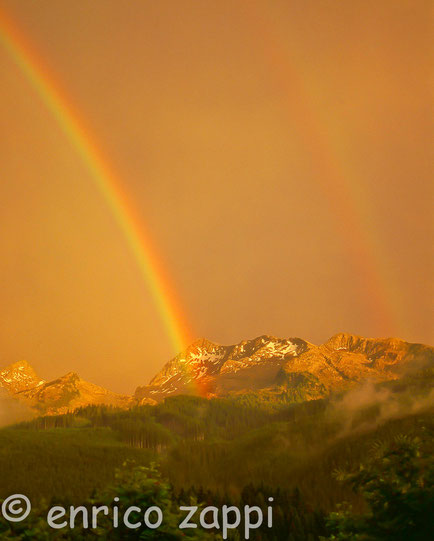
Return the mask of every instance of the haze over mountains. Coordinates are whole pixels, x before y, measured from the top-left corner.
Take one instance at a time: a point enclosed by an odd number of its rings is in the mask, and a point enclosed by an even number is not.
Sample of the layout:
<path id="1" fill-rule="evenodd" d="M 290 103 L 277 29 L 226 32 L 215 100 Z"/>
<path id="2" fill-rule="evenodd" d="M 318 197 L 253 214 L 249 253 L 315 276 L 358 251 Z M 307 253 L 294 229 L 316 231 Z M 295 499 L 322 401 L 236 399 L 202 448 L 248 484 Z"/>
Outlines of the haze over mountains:
<path id="1" fill-rule="evenodd" d="M 198 340 L 167 363 L 148 385 L 138 386 L 133 396 L 120 395 L 83 380 L 74 371 L 50 382 L 43 381 L 26 361 L 17 362 L 0 370 L 0 388 L 3 398 L 1 408 L 16 408 L 18 403 L 34 414 L 61 414 L 89 404 L 105 404 L 125 408 L 137 404 L 156 404 L 168 396 L 179 394 L 191 394 L 209 397 L 261 397 L 267 400 L 296 402 L 324 397 L 332 392 L 348 389 L 365 380 L 376 382 L 396 379 L 409 371 L 434 364 L 434 348 L 420 344 L 412 344 L 395 338 L 381 339 L 368 339 L 345 333 L 339 333 L 321 345 L 317 346 L 299 338 L 281 339 L 266 335 L 231 346 L 222 346 L 204 339 Z"/>

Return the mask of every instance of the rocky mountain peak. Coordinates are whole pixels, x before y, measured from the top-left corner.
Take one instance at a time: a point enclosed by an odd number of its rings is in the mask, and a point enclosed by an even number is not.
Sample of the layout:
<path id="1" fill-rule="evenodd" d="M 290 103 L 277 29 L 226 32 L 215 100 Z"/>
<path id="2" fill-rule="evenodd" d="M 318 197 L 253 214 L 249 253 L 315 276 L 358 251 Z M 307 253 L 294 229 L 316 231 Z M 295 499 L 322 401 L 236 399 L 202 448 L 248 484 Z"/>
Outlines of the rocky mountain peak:
<path id="1" fill-rule="evenodd" d="M 32 366 L 25 360 L 20 360 L 10 364 L 7 368 L 18 369 L 22 369 L 30 372 L 30 371 L 34 372 L 34 370 Z"/>
<path id="2" fill-rule="evenodd" d="M 80 381 L 81 381 L 81 379 L 79 375 L 75 372 L 71 372 L 73 371 L 69 372 L 60 378 L 58 380 L 64 383 L 69 383 L 74 384 Z"/>
<path id="3" fill-rule="evenodd" d="M 26 360 L 22 360 L 13 363 L 0 370 L 0 388 L 4 388 L 11 393 L 16 393 L 43 384 L 45 381 L 38 377 L 32 366 Z"/>
<path id="4" fill-rule="evenodd" d="M 380 347 L 392 349 L 400 349 L 405 343 L 404 341 L 393 337 L 385 338 L 365 338 L 353 334 L 342 332 L 344 333 L 339 333 L 331 337 L 331 338 L 323 345 L 333 350 L 344 349 L 351 351 L 361 351 L 374 346 L 378 349 Z"/>
<path id="5" fill-rule="evenodd" d="M 204 338 L 200 338 L 191 343 L 186 349 L 183 353 L 186 354 L 193 352 L 195 352 L 198 350 L 205 350 L 210 351 L 214 350 L 217 348 L 221 347 L 220 345 Z"/>
<path id="6" fill-rule="evenodd" d="M 48 414 L 59 414 L 68 412 L 83 406 L 101 404 L 112 405 L 120 407 L 126 407 L 132 402 L 130 397 L 111 392 L 104 388 L 81 379 L 77 373 L 73 372 L 69 372 L 61 377 L 43 384 L 37 387 L 26 390 L 18 394 L 19 398 L 41 413 Z"/>
<path id="7" fill-rule="evenodd" d="M 30 364 L 25 361 L 18 361 L 0 370 L 0 388 L 5 389 L 10 397 L 18 400 L 26 406 L 40 414 L 61 414 L 79 407 L 91 404 L 104 404 L 122 407 L 127 407 L 132 401 L 131 397 L 121 395 L 82 380 L 76 372 L 69 372 L 63 376 L 51 381 L 46 382 L 38 377 Z"/>
<path id="8" fill-rule="evenodd" d="M 410 370 L 434 366 L 434 348 L 420 344 L 413 344 L 394 338 L 365 338 L 349 333 L 339 333 L 317 346 L 299 338 L 280 338 L 269 335 L 263 335 L 226 346 L 204 339 L 197 340 L 163 366 L 162 370 L 146 385 L 137 388 L 134 397 L 119 395 L 84 380 L 75 372 L 69 372 L 63 376 L 48 382 L 41 380 L 27 361 L 18 361 L 0 370 L 0 387 L 13 397 L 23 402 L 39 414 L 60 414 L 91 404 L 104 404 L 127 408 L 132 404 L 155 404 L 171 395 L 180 394 L 198 394 L 209 397 L 224 397 L 256 393 L 255 396 L 287 397 L 288 401 L 308 400 L 326 396 L 330 392 L 343 390 L 363 380 L 380 381 L 395 379 Z"/>
<path id="9" fill-rule="evenodd" d="M 264 335 L 229 346 L 222 346 L 204 339 L 199 340 L 166 364 L 147 386 L 137 388 L 135 398 L 140 401 L 150 399 L 158 401 L 172 394 L 187 394 L 200 392 L 209 396 L 220 396 L 268 389 L 267 392 L 288 393 L 293 397 L 318 398 L 333 390 L 343 389 L 364 379 L 379 380 L 395 379 L 409 363 L 434 361 L 434 349 L 420 344 L 412 344 L 393 338 L 370 339 L 347 333 L 338 333 L 318 347 L 300 338 L 280 338 Z"/>

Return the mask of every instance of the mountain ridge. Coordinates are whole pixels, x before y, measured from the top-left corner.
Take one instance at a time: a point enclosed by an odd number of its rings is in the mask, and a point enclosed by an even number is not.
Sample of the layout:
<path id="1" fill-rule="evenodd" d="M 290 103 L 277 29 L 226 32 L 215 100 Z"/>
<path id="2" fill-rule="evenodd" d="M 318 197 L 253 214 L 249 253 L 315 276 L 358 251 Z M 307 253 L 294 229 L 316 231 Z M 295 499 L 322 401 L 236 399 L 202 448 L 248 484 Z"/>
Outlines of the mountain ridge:
<path id="1" fill-rule="evenodd" d="M 48 382 L 38 377 L 31 365 L 25 361 L 19 361 L 0 369 L 0 387 L 12 397 L 29 407 L 37 414 L 61 414 L 89 404 L 104 404 L 124 408 L 134 405 L 156 404 L 169 396 L 180 394 L 200 395 L 208 398 L 219 397 L 241 397 L 254 394 L 269 399 L 276 397 L 292 402 L 321 398 L 332 392 L 346 389 L 364 380 L 385 381 L 399 378 L 405 371 L 434 363 L 434 347 L 407 342 L 397 338 L 366 338 L 348 333 L 337 333 L 319 346 L 299 338 L 279 338 L 269 335 L 263 335 L 231 345 L 221 345 L 203 338 L 195 341 L 184 350 L 166 363 L 147 385 L 139 385 L 132 396 L 118 394 L 84 380 L 74 371 Z"/>
<path id="2" fill-rule="evenodd" d="M 128 407 L 133 400 L 130 396 L 118 394 L 99 386 L 85 381 L 75 372 L 69 372 L 65 375 L 48 382 L 38 377 L 32 366 L 26 361 L 18 361 L 0 370 L 0 389 L 6 391 L 8 397 L 23 404 L 38 414 L 50 415 L 66 413 L 79 407 L 91 404 L 102 404 L 120 407 Z"/>
<path id="3" fill-rule="evenodd" d="M 421 344 L 413 344 L 397 338 L 365 338 L 354 334 L 341 332 L 334 335 L 321 345 L 316 345 L 299 338 L 279 338 L 269 335 L 264 335 L 229 346 L 222 346 L 204 339 L 196 341 L 163 366 L 162 370 L 147 385 L 137 387 L 135 397 L 139 403 L 157 402 L 172 394 L 201 394 L 210 398 L 214 396 L 230 396 L 259 390 L 271 393 L 282 392 L 305 386 L 307 399 L 320 397 L 331 391 L 342 389 L 366 379 L 377 381 L 396 379 L 409 366 L 434 361 L 434 348 Z"/>

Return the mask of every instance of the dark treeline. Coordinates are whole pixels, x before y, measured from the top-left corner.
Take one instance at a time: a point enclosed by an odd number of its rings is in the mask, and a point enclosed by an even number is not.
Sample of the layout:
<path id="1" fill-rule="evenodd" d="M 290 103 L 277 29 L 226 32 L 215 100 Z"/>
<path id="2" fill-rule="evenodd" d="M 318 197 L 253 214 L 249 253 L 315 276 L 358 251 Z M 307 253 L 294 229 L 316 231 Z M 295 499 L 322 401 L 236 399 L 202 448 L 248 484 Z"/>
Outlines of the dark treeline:
<path id="1" fill-rule="evenodd" d="M 66 527 L 60 530 L 51 530 L 45 519 L 49 506 L 43 503 L 35 507 L 26 523 L 7 522 L 0 517 L 0 538 L 18 541 L 59 539 L 71 541 L 97 538 L 108 541 L 118 540 L 153 539 L 164 541 L 185 539 L 222 540 L 222 510 L 224 506 L 235 506 L 243 516 L 246 506 L 262 510 L 262 518 L 256 528 L 250 529 L 249 538 L 255 541 L 317 541 L 327 534 L 326 516 L 306 505 L 298 490 L 290 491 L 281 488 L 247 485 L 236 498 L 224 493 L 218 494 L 203 488 L 191 487 L 177 491 L 172 487 L 153 464 L 144 468 L 129 460 L 117 470 L 114 481 L 105 488 L 94 491 L 91 497 L 79 503 L 81 508 L 91 517 L 92 506 L 106 505 L 109 510 L 108 515 L 99 516 L 97 527 L 83 526 L 83 513 L 74 522 L 74 528 Z M 116 496 L 119 518 L 131 504 L 143 510 L 152 505 L 158 505 L 163 512 L 164 520 L 158 530 L 147 530 L 143 526 L 136 529 L 125 528 L 121 519 L 117 527 L 113 526 L 111 510 Z M 246 538 L 245 520 L 240 520 L 239 525 L 230 528 L 228 538 L 232 541 L 239 541 Z M 182 530 L 178 527 L 187 516 L 186 506 L 197 509 L 188 522 L 197 524 L 197 528 Z M 207 517 L 206 522 L 210 524 L 210 505 L 216 512 L 212 519 L 213 527 L 205 529 L 201 524 L 199 518 L 203 510 Z M 61 498 L 55 505 L 62 505 L 66 511 L 65 519 L 70 526 L 69 505 Z M 134 512 L 131 516 L 135 522 L 141 520 L 141 513 Z M 258 511 L 254 511 L 254 523 L 258 516 Z M 267 522 L 270 515 L 273 523 Z M 270 504 L 272 508 L 271 516 L 269 509 Z"/>
<path id="2" fill-rule="evenodd" d="M 89 406 L 65 415 L 42 417 L 7 430 L 10 434 L 16 431 L 28 433 L 27 440 L 52 446 L 57 432 L 57 441 L 73 436 L 77 441 L 86 441 L 80 451 L 84 458 L 85 454 L 106 453 L 105 463 L 112 463 L 110 457 L 130 456 L 133 450 L 144 464 L 151 459 L 158 461 L 164 474 L 177 490 L 191 486 L 202 486 L 218 494 L 223 491 L 235 499 L 245 486 L 252 484 L 286 488 L 291 491 L 298 489 L 306 500 L 317 509 L 329 511 L 340 501 L 347 500 L 357 509 L 363 509 L 361 498 L 335 480 L 333 471 L 359 464 L 366 456 L 373 441 L 391 441 L 395 435 L 401 433 L 420 437 L 429 442 L 433 442 L 434 422 L 428 400 L 432 386 L 432 371 L 426 370 L 398 381 L 359 389 L 336 396 L 294 404 L 270 404 L 258 394 L 254 403 L 248 404 L 236 397 L 232 399 L 207 399 L 190 396 L 174 396 L 155 406 L 139 406 L 126 410 L 103 406 Z M 48 449 L 40 461 L 58 460 Z M 103 434 L 106 442 L 93 445 Z"/>
<path id="3" fill-rule="evenodd" d="M 190 396 L 171 397 L 156 406 L 138 406 L 125 410 L 102 406 L 89 406 L 64 415 L 42 417 L 0 431 L 0 498 L 19 492 L 40 500 L 80 503 L 113 482 L 115 470 L 130 458 L 141 467 L 158 462 L 161 474 L 170 484 L 174 499 L 179 502 L 193 498 L 206 504 L 261 505 L 271 494 L 275 499 L 275 526 L 266 538 L 259 530 L 253 539 L 317 539 L 324 534 L 325 517 L 341 502 L 348 501 L 355 513 L 366 513 L 366 503 L 360 492 L 354 491 L 350 485 L 337 481 L 338 472 L 355 470 L 368 459 L 373 446 L 390 444 L 400 433 L 422 442 L 425 455 L 432 457 L 434 452 L 434 420 L 432 404 L 432 371 L 424 371 L 401 380 L 376 386 L 370 385 L 323 399 L 293 404 L 270 402 L 259 394 L 252 400 L 238 397 L 208 400 Z"/>
<path id="4" fill-rule="evenodd" d="M 263 516 L 267 517 L 267 508 L 270 504 L 268 499 L 272 497 L 272 515 L 273 519 L 272 528 L 268 529 L 264 520 L 262 527 L 250 532 L 250 539 L 257 541 L 314 541 L 327 534 L 326 523 L 326 515 L 321 511 L 315 510 L 304 501 L 298 489 L 289 490 L 282 488 L 274 488 L 263 485 L 249 484 L 243 488 L 237 496 L 231 495 L 225 492 L 215 492 L 199 487 L 182 488 L 178 491 L 174 491 L 174 499 L 180 505 L 187 505 L 192 501 L 200 502 L 202 507 L 213 506 L 220 508 L 224 505 L 235 506 L 242 510 L 246 506 L 257 506 L 262 509 Z M 243 524 L 238 529 L 239 539 L 243 539 Z"/>
<path id="5" fill-rule="evenodd" d="M 248 538 L 257 541 L 332 541 L 356 539 L 371 541 L 424 541 L 430 538 L 434 508 L 434 463 L 426 445 L 418 438 L 397 435 L 387 446 L 380 442 L 371 447 L 369 456 L 355 470 L 339 473 L 340 480 L 348 482 L 353 490 L 363 495 L 366 510 L 356 513 L 347 503 L 328 515 L 308 504 L 299 490 L 251 484 L 243 488 L 236 497 L 225 491 L 218 493 L 199 487 L 182 488 L 178 491 L 165 479 L 154 463 L 146 468 L 128 460 L 117 470 L 113 481 L 103 488 L 93 491 L 92 496 L 80 502 L 80 516 L 72 518 L 72 512 L 62 498 L 55 504 L 64 506 L 65 527 L 54 531 L 45 520 L 49 506 L 44 502 L 37 504 L 26 522 L 11 522 L 0 516 L 0 538 L 18 541 L 40 540 L 45 541 L 53 539 L 72 541 L 98 538 L 105 541 L 147 539 L 174 541 L 187 538 L 205 540 L 222 539 L 223 517 L 222 512 L 226 505 L 237 507 L 240 516 L 236 525 L 231 518 L 228 539 L 235 541 Z M 158 529 L 151 529 L 142 523 L 143 511 L 156 504 L 163 513 Z M 254 510 L 257 521 L 246 536 L 246 522 L 240 519 L 249 509 Z M 92 516 L 92 509 L 103 505 L 107 509 L 96 525 L 83 518 Z M 132 518 L 140 524 L 132 527 L 121 520 L 130 505 L 136 506 Z M 116 525 L 113 521 L 113 502 L 121 519 Z M 181 522 L 188 519 L 189 530 L 181 529 Z"/>
<path id="6" fill-rule="evenodd" d="M 119 432 L 126 443 L 139 447 L 154 448 L 167 446 L 172 443 L 174 438 L 179 437 L 195 440 L 202 440 L 206 438 L 224 437 L 229 440 L 249 430 L 263 425 L 273 419 L 273 414 L 259 407 L 247 407 L 230 400 L 215 399 L 211 400 L 190 396 L 168 397 L 163 403 L 156 406 L 137 406 L 127 410 L 106 406 L 88 406 L 63 415 L 40 417 L 31 421 L 20 424 L 16 427 L 41 430 L 56 428 L 93 427 L 109 427 Z"/>

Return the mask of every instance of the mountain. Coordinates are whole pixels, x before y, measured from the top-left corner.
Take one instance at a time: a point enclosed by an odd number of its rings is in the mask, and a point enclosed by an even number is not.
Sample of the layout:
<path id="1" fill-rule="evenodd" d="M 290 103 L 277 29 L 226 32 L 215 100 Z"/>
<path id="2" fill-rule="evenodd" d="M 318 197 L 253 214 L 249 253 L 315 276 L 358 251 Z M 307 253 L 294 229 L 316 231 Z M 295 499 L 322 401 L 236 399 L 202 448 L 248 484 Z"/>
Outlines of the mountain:
<path id="1" fill-rule="evenodd" d="M 245 395 L 251 393 L 281 397 L 285 395 L 288 401 L 298 401 L 323 397 L 333 391 L 343 390 L 363 380 L 380 381 L 396 379 L 407 370 L 434 363 L 434 348 L 419 344 L 412 344 L 395 338 L 379 339 L 368 339 L 346 333 L 339 333 L 321 345 L 317 346 L 299 338 L 282 339 L 266 335 L 231 346 L 222 346 L 203 339 L 194 343 L 166 364 L 148 385 L 136 388 L 135 397 L 139 403 L 158 402 L 170 395 L 191 394 L 213 397 Z"/>
<path id="2" fill-rule="evenodd" d="M 297 402 L 324 397 L 334 391 L 342 391 L 364 380 L 379 382 L 396 379 L 410 370 L 434 364 L 434 348 L 419 344 L 412 344 L 395 338 L 379 339 L 369 339 L 341 332 L 319 346 L 298 338 L 281 338 L 265 335 L 230 346 L 223 346 L 204 339 L 198 340 L 167 363 L 148 385 L 138 387 L 133 397 L 118 394 L 83 380 L 74 372 L 49 382 L 39 378 L 31 366 L 23 360 L 0 370 L 0 390 L 5 405 L 5 396 L 13 398 L 37 414 L 62 414 L 82 406 L 103 404 L 126 408 L 134 404 L 157 404 L 169 396 L 183 394 L 211 397 L 233 397 L 245 401 Z"/>
<path id="3" fill-rule="evenodd" d="M 243 341 L 236 345 L 228 346 L 222 346 L 201 338 L 192 344 L 183 352 L 167 363 L 159 373 L 153 378 L 148 386 L 140 387 L 135 392 L 136 400 L 145 401 L 151 399 L 158 401 L 171 394 L 197 394 L 209 396 L 224 394 L 225 391 L 260 388 L 275 378 L 285 362 L 307 350 L 312 345 L 300 339 L 279 339 L 265 335 L 251 340 Z"/>
<path id="4" fill-rule="evenodd" d="M 102 404 L 120 407 L 128 407 L 132 401 L 131 397 L 114 393 L 104 388 L 82 380 L 76 373 L 71 372 L 60 378 L 47 382 L 37 376 L 30 364 L 25 361 L 20 361 L 3 368 L 0 372 L 0 387 L 3 391 L 3 405 L 5 397 L 18 401 L 23 405 L 39 414 L 62 414 L 82 406 Z M 9 400 L 8 405 L 13 404 Z"/>
<path id="5" fill-rule="evenodd" d="M 27 389 L 39 386 L 45 383 L 45 381 L 38 377 L 32 367 L 25 361 L 18 361 L 0 370 L 0 389 L 4 389 L 12 394 L 23 391 Z"/>
<path id="6" fill-rule="evenodd" d="M 104 388 L 82 380 L 76 373 L 70 372 L 64 376 L 55 380 L 45 383 L 39 386 L 22 391 L 16 395 L 21 400 L 27 403 L 40 413 L 47 414 L 59 414 L 66 413 L 82 406 L 103 404 L 121 407 L 128 407 L 131 402 L 131 398 L 127 396 L 114 393 Z"/>

